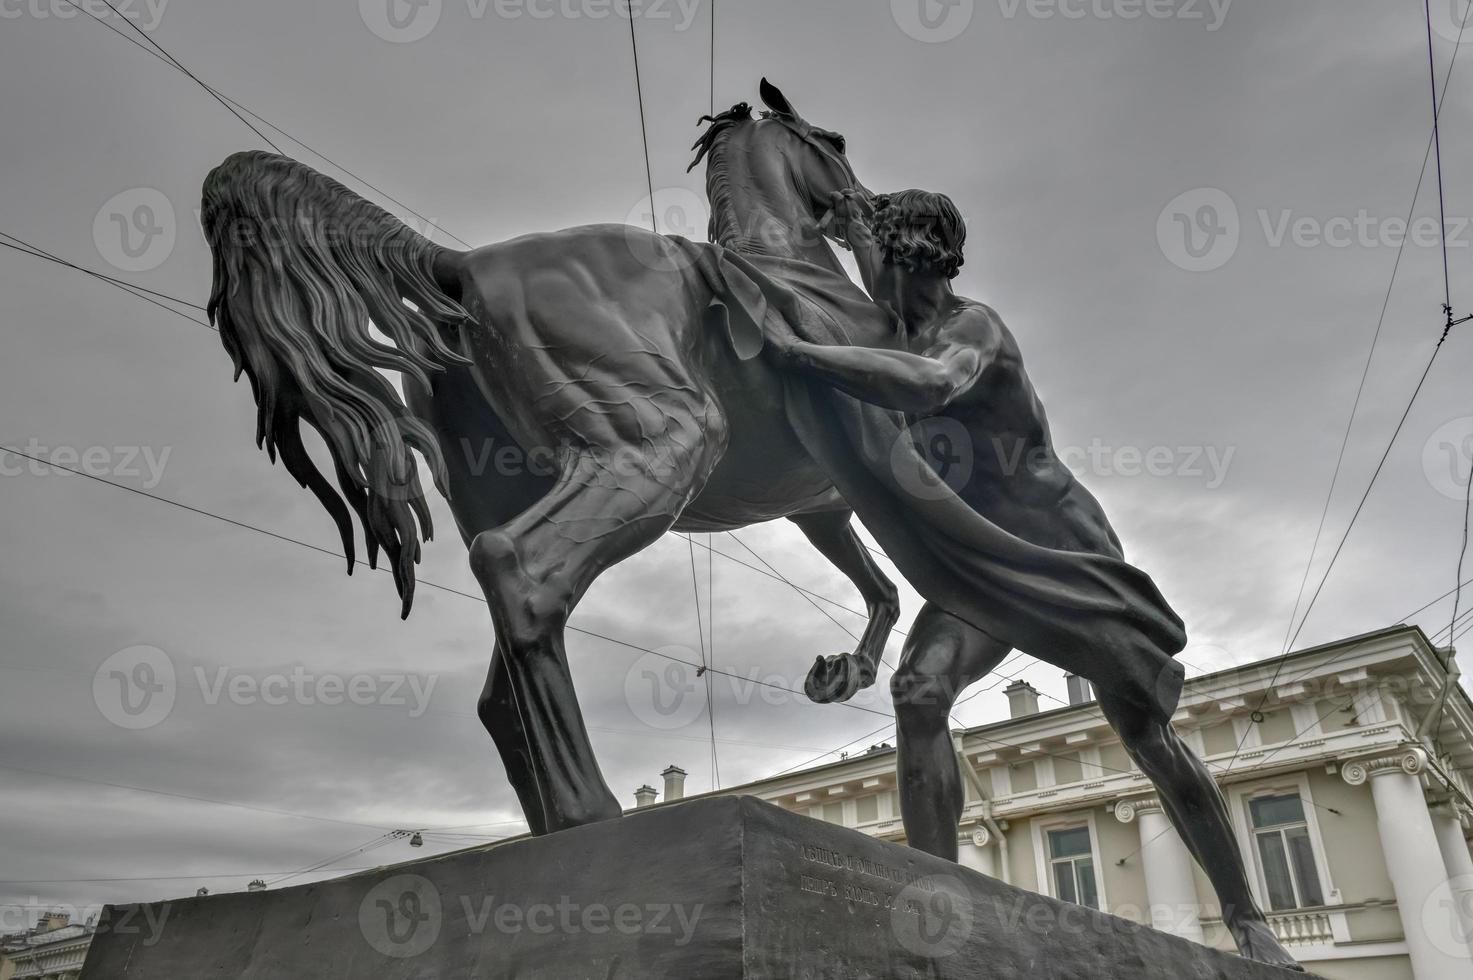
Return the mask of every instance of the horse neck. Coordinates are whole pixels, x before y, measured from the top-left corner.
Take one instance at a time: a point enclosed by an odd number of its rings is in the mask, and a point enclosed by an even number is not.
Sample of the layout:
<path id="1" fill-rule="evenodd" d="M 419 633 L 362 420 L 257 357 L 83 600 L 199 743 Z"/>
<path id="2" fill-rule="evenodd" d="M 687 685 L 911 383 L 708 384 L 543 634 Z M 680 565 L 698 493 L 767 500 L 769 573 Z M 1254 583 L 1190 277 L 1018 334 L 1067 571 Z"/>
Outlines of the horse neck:
<path id="1" fill-rule="evenodd" d="M 753 165 L 750 155 L 732 146 L 730 134 L 718 138 L 708 159 L 707 192 L 712 214 L 712 234 L 715 241 L 725 247 L 745 254 L 797 259 L 842 273 L 842 267 L 833 251 L 820 233 L 797 189 L 790 180 L 777 180 Z"/>

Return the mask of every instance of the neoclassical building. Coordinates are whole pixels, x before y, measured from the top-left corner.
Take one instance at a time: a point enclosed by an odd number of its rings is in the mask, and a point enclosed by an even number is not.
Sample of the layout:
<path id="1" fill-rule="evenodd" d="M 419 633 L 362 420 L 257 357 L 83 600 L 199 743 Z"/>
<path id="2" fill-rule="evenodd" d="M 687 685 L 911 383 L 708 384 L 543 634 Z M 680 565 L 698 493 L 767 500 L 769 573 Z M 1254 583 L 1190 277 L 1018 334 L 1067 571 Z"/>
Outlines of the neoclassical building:
<path id="1" fill-rule="evenodd" d="M 1460 685 L 1451 652 L 1434 648 L 1420 628 L 1400 626 L 1295 653 L 1283 661 L 1250 664 L 1191 679 L 1175 719 L 1178 729 L 1220 778 L 1258 896 L 1278 934 L 1310 970 L 1330 980 L 1469 980 L 1473 975 L 1473 864 L 1468 841 L 1473 822 L 1473 703 Z M 1078 679 L 1070 679 L 1071 705 L 1041 708 L 1038 692 L 1023 682 L 1007 688 L 1010 719 L 955 733 L 970 791 L 960 831 L 961 863 L 1020 887 L 1100 909 L 1210 945 L 1231 949 L 1212 890 L 1161 810 L 1147 779 L 1136 769 Z M 903 843 L 893 749 L 883 746 L 841 761 L 722 791 L 757 796 L 793 811 Z M 665 772 L 666 801 L 681 798 L 684 773 L 673 767 Z M 650 806 L 657 792 L 642 786 L 637 800 Z"/>
<path id="2" fill-rule="evenodd" d="M 77 980 L 94 933 L 92 925 L 70 922 L 66 914 L 53 913 L 42 916 L 36 929 L 16 936 L 0 939 L 0 980 Z"/>

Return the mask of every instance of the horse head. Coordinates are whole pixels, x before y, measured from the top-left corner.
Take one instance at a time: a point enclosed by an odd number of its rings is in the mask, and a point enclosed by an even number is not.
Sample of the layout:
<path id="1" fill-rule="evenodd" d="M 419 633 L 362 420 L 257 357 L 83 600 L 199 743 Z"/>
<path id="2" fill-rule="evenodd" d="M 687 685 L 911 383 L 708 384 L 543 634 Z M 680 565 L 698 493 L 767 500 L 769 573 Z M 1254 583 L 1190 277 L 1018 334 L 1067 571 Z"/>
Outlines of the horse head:
<path id="1" fill-rule="evenodd" d="M 767 110 L 755 118 L 748 103 L 740 103 L 720 115 L 703 117 L 701 122 L 710 124 L 693 148 L 698 152 L 689 169 L 708 161 L 707 189 L 712 209 L 711 240 L 765 254 L 785 254 L 831 264 L 837 263 L 825 240 L 825 222 L 834 192 L 857 191 L 868 201 L 873 197 L 858 180 L 848 160 L 843 135 L 811 124 L 799 114 L 787 97 L 764 77 L 759 91 Z"/>
<path id="2" fill-rule="evenodd" d="M 798 186 L 806 192 L 813 210 L 824 214 L 829 208 L 831 195 L 835 192 L 853 190 L 870 200 L 873 196 L 858 180 L 846 155 L 847 147 L 843 134 L 816 126 L 803 119 L 780 89 L 763 77 L 759 90 L 762 100 L 769 110 L 763 113 L 764 119 L 776 122 L 796 137 L 798 142 L 788 139 L 780 149 L 789 159 L 793 173 L 799 176 Z"/>

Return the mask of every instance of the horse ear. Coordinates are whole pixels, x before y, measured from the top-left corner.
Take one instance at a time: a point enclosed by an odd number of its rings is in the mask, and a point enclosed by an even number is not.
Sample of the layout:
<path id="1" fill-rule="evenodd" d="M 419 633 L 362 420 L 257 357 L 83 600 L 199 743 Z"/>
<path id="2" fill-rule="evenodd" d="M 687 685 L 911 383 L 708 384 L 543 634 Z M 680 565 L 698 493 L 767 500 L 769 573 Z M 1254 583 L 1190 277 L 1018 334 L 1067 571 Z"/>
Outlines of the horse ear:
<path id="1" fill-rule="evenodd" d="M 798 114 L 781 91 L 764 77 L 760 83 L 759 92 L 764 103 L 772 110 L 779 115 L 798 119 Z"/>

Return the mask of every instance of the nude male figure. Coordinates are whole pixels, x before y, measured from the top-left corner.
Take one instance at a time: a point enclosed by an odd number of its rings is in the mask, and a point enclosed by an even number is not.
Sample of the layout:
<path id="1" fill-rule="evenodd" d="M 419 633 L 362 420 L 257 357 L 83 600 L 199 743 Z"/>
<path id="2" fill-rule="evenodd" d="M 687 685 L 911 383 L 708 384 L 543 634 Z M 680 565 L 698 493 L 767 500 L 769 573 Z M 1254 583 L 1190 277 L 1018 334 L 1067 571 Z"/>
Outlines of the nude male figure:
<path id="1" fill-rule="evenodd" d="M 972 471 L 950 485 L 979 514 L 1019 538 L 1050 549 L 1123 557 L 1120 543 L 1098 502 L 1054 453 L 1046 414 L 1025 370 L 1018 343 L 994 309 L 954 293 L 951 283 L 962 263 L 966 229 L 956 206 L 942 194 L 912 190 L 878 198 L 871 228 L 864 203 L 852 193 L 834 195 L 834 233 L 853 250 L 869 295 L 904 324 L 904 350 L 817 345 L 789 337 L 770 345 L 771 355 L 786 369 L 820 380 L 861 400 L 906 413 L 912 422 L 937 417 L 951 420 L 971 438 Z M 902 814 L 910 845 L 954 861 L 965 789 L 949 730 L 949 712 L 960 692 L 995 669 L 1010 652 L 1009 646 L 928 602 L 911 629 L 892 686 L 898 724 L 898 765 Z M 1252 895 L 1222 793 L 1211 775 L 1165 719 L 1105 682 L 1097 682 L 1100 708 L 1143 773 L 1155 784 L 1166 812 L 1217 891 L 1225 921 L 1243 955 L 1262 962 L 1298 968 L 1276 937 Z M 1131 653 L 1106 646 L 1090 653 L 1107 666 L 1096 675 L 1110 678 L 1109 664 Z M 1050 650 L 1026 651 L 1048 662 Z"/>

